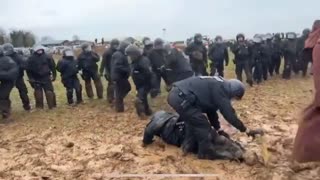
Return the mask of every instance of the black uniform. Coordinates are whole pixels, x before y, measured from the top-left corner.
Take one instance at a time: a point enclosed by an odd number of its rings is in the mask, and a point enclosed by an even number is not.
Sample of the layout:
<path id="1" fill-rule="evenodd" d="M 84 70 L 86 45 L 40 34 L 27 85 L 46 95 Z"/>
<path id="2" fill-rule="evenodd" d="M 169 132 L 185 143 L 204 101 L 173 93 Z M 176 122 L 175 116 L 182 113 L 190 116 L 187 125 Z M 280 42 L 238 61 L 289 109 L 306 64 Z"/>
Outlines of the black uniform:
<path id="1" fill-rule="evenodd" d="M 137 93 L 137 98 L 135 104 L 137 113 L 140 117 L 143 113 L 149 117 L 152 113 L 148 103 L 148 98 L 147 98 L 152 86 L 151 83 L 152 73 L 149 59 L 146 57 L 141 55 L 138 59 L 132 61 L 131 67 L 132 69 L 132 78 L 136 87 Z"/>
<path id="2" fill-rule="evenodd" d="M 80 83 L 77 75 L 79 70 L 78 69 L 78 61 L 74 59 L 75 58 L 70 56 L 68 57 L 63 57 L 63 59 L 59 61 L 57 65 L 57 69 L 61 74 L 61 79 L 63 84 L 66 89 L 66 93 L 68 102 L 70 105 L 74 103 L 73 96 L 73 92 L 75 91 L 77 99 L 77 104 L 81 103 L 83 101 L 82 96 L 82 87 Z"/>
<path id="3" fill-rule="evenodd" d="M 280 38 L 281 37 L 275 37 L 275 40 L 274 38 L 272 45 L 273 43 L 273 53 L 271 59 L 271 68 L 268 70 L 272 71 L 269 73 L 271 74 L 271 72 L 274 72 L 278 75 L 279 75 L 279 72 L 281 63 L 282 55 L 283 55 L 282 50 L 282 42 Z"/>
<path id="4" fill-rule="evenodd" d="M 51 109 L 55 107 L 56 106 L 54 90 L 52 82 L 56 79 L 56 66 L 54 61 L 51 57 L 44 53 L 40 55 L 35 52 L 28 60 L 27 65 L 27 72 L 31 86 L 35 89 L 34 94 L 36 102 L 36 108 L 40 108 L 42 109 L 44 108 L 43 99 L 43 92 L 45 93 L 48 105 L 48 108 Z"/>
<path id="5" fill-rule="evenodd" d="M 79 70 L 83 71 L 82 72 L 82 78 L 85 82 L 85 87 L 87 95 L 89 98 L 93 98 L 94 94 L 93 93 L 92 84 L 91 86 L 91 81 L 92 79 L 94 83 L 96 88 L 96 92 L 99 99 L 102 99 L 103 97 L 103 88 L 102 84 L 101 79 L 98 73 L 98 67 L 97 62 L 99 62 L 100 58 L 98 54 L 92 51 L 88 52 L 83 51 L 79 56 L 78 58 L 79 64 Z"/>
<path id="6" fill-rule="evenodd" d="M 128 79 L 130 75 L 130 66 L 128 62 L 127 56 L 125 54 L 125 48 L 127 47 L 119 47 L 121 48 L 112 55 L 111 68 L 111 79 L 114 83 L 115 87 L 115 107 L 117 112 L 124 112 L 124 104 L 123 100 L 131 90 L 131 86 L 128 80 Z"/>
<path id="7" fill-rule="evenodd" d="M 166 82 L 169 87 L 174 83 L 181 80 L 186 79 L 193 76 L 194 74 L 190 65 L 187 60 L 183 55 L 183 54 L 176 49 L 174 48 L 172 48 L 169 53 L 165 56 L 165 68 L 162 70 L 166 77 L 167 77 L 167 81 Z"/>
<path id="8" fill-rule="evenodd" d="M 103 57 L 100 68 L 100 72 L 101 76 L 104 72 L 105 73 L 104 75 L 107 81 L 108 81 L 107 94 L 107 99 L 110 104 L 112 104 L 114 100 L 114 85 L 111 79 L 111 64 L 112 56 L 116 51 L 117 50 L 111 47 L 105 51 L 103 55 Z"/>
<path id="9" fill-rule="evenodd" d="M 190 63 L 192 68 L 195 73 L 196 76 L 203 75 L 208 75 L 206 68 L 208 63 L 207 60 L 207 48 L 202 44 L 204 43 L 200 42 L 195 41 L 191 43 L 190 43 L 186 49 L 185 50 L 185 54 L 189 56 L 190 60 Z"/>
<path id="10" fill-rule="evenodd" d="M 225 81 L 217 77 L 199 77 L 192 77 L 175 83 L 168 97 L 168 104 L 179 114 L 181 118 L 185 120 L 186 128 L 186 137 L 194 137 L 195 141 L 198 145 L 198 154 L 199 158 L 206 158 L 210 159 L 213 158 L 210 143 L 217 137 L 217 133 L 211 128 L 211 124 L 216 130 L 220 130 L 220 125 L 217 112 L 218 109 L 228 122 L 238 129 L 242 132 L 246 132 L 246 128 L 236 115 L 235 111 L 232 106 L 230 101 L 231 97 L 227 89 L 230 88 L 223 82 Z M 183 148 L 189 153 L 188 147 L 184 143 Z M 209 121 L 207 119 L 203 113 L 207 114 Z M 189 142 L 183 142 L 187 144 Z"/>
<path id="11" fill-rule="evenodd" d="M 17 65 L 11 58 L 6 56 L 0 55 L 0 112 L 3 118 L 8 118 L 10 115 L 11 107 L 10 94 L 14 86 L 14 84 L 16 80 L 19 75 L 19 69 Z"/>
<path id="12" fill-rule="evenodd" d="M 261 43 L 254 43 L 251 48 L 252 53 L 253 69 L 254 67 L 253 74 L 253 80 L 258 83 L 258 84 L 262 82 L 262 77 L 263 73 L 262 69 L 263 63 L 262 64 L 264 53 L 264 49 Z"/>
<path id="13" fill-rule="evenodd" d="M 162 67 L 164 66 L 165 62 L 165 50 L 163 49 L 152 49 L 149 54 L 148 57 L 149 57 L 153 73 L 152 78 L 152 84 L 151 97 L 156 97 L 161 91 L 161 78 L 163 78 L 165 82 L 167 82 L 167 78 L 166 78 L 165 74 L 162 73 L 161 68 Z"/>
<path id="14" fill-rule="evenodd" d="M 285 64 L 284 62 L 283 78 L 286 79 L 290 79 L 291 75 L 291 71 L 293 70 L 293 66 L 296 62 L 297 53 L 296 50 L 297 50 L 296 45 L 296 40 L 294 39 L 289 39 L 284 42 L 283 50 L 284 58 Z"/>
<path id="15" fill-rule="evenodd" d="M 229 62 L 229 58 L 227 46 L 225 44 L 221 43 L 215 43 L 210 46 L 208 55 L 210 60 L 212 61 L 210 65 L 211 71 L 210 75 L 215 75 L 216 71 L 218 71 L 218 75 L 222 77 L 224 77 L 224 62 L 225 60 L 225 65 L 227 66 Z"/>
<path id="16" fill-rule="evenodd" d="M 273 69 L 272 65 L 274 65 L 271 63 L 271 59 L 273 52 L 272 42 L 271 39 L 267 39 L 269 40 L 266 40 L 264 46 L 263 44 L 264 50 L 264 52 L 262 60 L 262 69 L 263 79 L 266 80 L 268 79 L 268 71 L 272 77 L 273 76 L 273 72 L 271 70 Z"/>
<path id="17" fill-rule="evenodd" d="M 13 54 L 9 55 L 15 62 L 18 65 L 19 69 L 19 75 L 16 81 L 15 80 L 15 85 L 19 92 L 20 98 L 23 104 L 23 108 L 28 111 L 31 109 L 30 102 L 28 95 L 28 90 L 24 80 L 24 71 L 26 67 L 26 62 L 23 58 L 23 57 L 18 54 L 15 51 Z"/>
<path id="18" fill-rule="evenodd" d="M 308 37 L 308 35 L 302 35 L 297 41 L 297 55 L 298 53 L 297 61 L 295 69 L 296 73 L 301 70 L 303 72 L 303 76 L 306 76 L 308 67 L 308 64 L 312 62 L 312 50 L 310 49 L 306 49 L 304 48 L 305 42 Z"/>
<path id="19" fill-rule="evenodd" d="M 252 80 L 251 67 L 250 69 L 251 63 L 251 56 L 249 47 L 247 43 L 245 42 L 236 42 L 232 47 L 231 49 L 235 56 L 234 62 L 236 66 L 236 69 L 235 69 L 237 77 L 238 80 L 242 81 L 242 72 L 244 71 L 246 75 L 247 81 L 248 84 L 252 85 Z"/>

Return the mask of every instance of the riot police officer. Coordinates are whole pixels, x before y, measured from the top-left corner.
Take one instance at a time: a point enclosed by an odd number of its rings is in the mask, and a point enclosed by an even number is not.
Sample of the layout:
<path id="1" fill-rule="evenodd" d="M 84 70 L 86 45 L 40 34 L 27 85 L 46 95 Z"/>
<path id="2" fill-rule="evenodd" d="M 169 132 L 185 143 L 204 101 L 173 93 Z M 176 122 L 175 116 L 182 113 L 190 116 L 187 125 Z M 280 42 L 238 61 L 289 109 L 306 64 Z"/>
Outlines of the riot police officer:
<path id="1" fill-rule="evenodd" d="M 299 67 L 296 67 L 300 70 L 302 70 L 303 76 L 306 76 L 309 63 L 313 62 L 312 61 L 312 51 L 310 52 L 307 51 L 309 50 L 304 48 L 304 47 L 306 39 L 307 39 L 310 32 L 310 29 L 304 29 L 300 38 L 298 38 L 297 42 L 298 64 Z"/>
<path id="2" fill-rule="evenodd" d="M 34 54 L 28 59 L 27 64 L 27 69 L 26 69 L 30 84 L 34 90 L 34 94 L 36 102 L 36 108 L 44 109 L 43 98 L 43 92 L 44 92 L 47 100 L 48 108 L 51 109 L 55 107 L 56 106 L 54 90 L 52 82 L 55 81 L 56 77 L 56 66 L 54 60 L 48 56 L 45 52 L 45 47 L 41 46 L 36 46 L 34 49 Z"/>
<path id="3" fill-rule="evenodd" d="M 152 82 L 151 97 L 153 98 L 157 96 L 157 95 L 161 93 L 161 78 L 163 78 L 166 83 L 167 79 L 165 76 L 166 75 L 162 73 L 161 68 L 165 63 L 165 57 L 164 42 L 162 39 L 158 38 L 154 41 L 153 49 L 150 52 L 148 56 L 148 57 L 150 61 L 153 73 Z"/>
<path id="4" fill-rule="evenodd" d="M 266 80 L 268 79 L 268 71 L 270 74 L 270 76 L 273 76 L 273 71 L 270 71 L 274 68 L 272 66 L 273 64 L 271 62 L 271 58 L 273 53 L 273 49 L 272 42 L 273 36 L 269 33 L 263 36 L 264 45 L 263 43 L 264 50 L 264 54 L 262 60 L 262 67 L 263 79 Z"/>
<path id="5" fill-rule="evenodd" d="M 74 53 L 72 49 L 65 49 L 63 52 L 63 58 L 59 61 L 57 65 L 57 69 L 61 74 L 61 79 L 63 84 L 66 89 L 67 100 L 69 105 L 73 105 L 74 103 L 73 97 L 73 93 L 75 90 L 77 100 L 76 103 L 79 104 L 83 102 L 82 95 L 82 87 L 80 83 L 77 74 L 78 76 L 78 62 L 74 57 Z"/>
<path id="6" fill-rule="evenodd" d="M 141 117 L 144 115 L 149 116 L 153 113 L 152 112 L 149 106 L 148 99 L 148 95 L 151 89 L 151 83 L 152 73 L 149 59 L 145 56 L 142 55 L 142 50 L 140 50 L 137 46 L 133 45 L 129 45 L 126 49 L 125 51 L 131 62 L 131 70 L 132 78 L 136 87 L 137 93 L 137 97 L 135 103 L 136 111 L 139 117 Z"/>
<path id="7" fill-rule="evenodd" d="M 100 68 L 100 76 L 102 76 L 104 72 L 104 75 L 105 77 L 108 82 L 107 93 L 107 99 L 110 105 L 111 104 L 112 104 L 114 100 L 114 85 L 111 79 L 111 65 L 112 55 L 116 52 L 118 48 L 120 43 L 118 39 L 112 39 L 110 45 L 110 47 L 104 52 L 103 57 Z"/>
<path id="8" fill-rule="evenodd" d="M 208 55 L 210 60 L 211 60 L 210 69 L 211 67 L 211 73 L 210 73 L 212 76 L 215 75 L 216 71 L 218 71 L 218 75 L 222 77 L 224 77 L 224 62 L 225 60 L 225 65 L 228 66 L 229 60 L 228 50 L 226 45 L 223 42 L 223 40 L 221 36 L 216 36 L 214 43 L 210 46 Z"/>
<path id="9" fill-rule="evenodd" d="M 192 68 L 195 73 L 196 76 L 201 75 L 206 75 L 208 74 L 206 70 L 207 66 L 208 66 L 207 57 L 207 49 L 203 44 L 203 39 L 201 34 L 197 33 L 194 37 L 194 41 L 188 45 L 186 49 L 185 50 L 185 54 L 189 56 L 190 60 L 190 63 Z"/>
<path id="10" fill-rule="evenodd" d="M 263 58 L 264 49 L 262 45 L 263 41 L 263 39 L 259 36 L 257 36 L 253 38 L 253 43 L 251 50 L 252 48 L 252 56 L 253 64 L 252 64 L 254 69 L 253 74 L 253 78 L 255 82 L 259 84 L 260 83 L 262 82 L 262 70 L 263 62 L 262 64 Z"/>
<path id="11" fill-rule="evenodd" d="M 115 108 L 117 112 L 124 112 L 124 104 L 123 100 L 131 90 L 131 86 L 128 80 L 128 79 L 130 75 L 130 66 L 128 60 L 128 59 L 125 53 L 125 49 L 130 45 L 130 43 L 126 41 L 121 41 L 118 50 L 112 55 L 111 66 L 111 81 L 112 79 L 114 86 L 115 84 Z"/>
<path id="12" fill-rule="evenodd" d="M 15 62 L 17 65 L 19 69 L 19 75 L 15 82 L 15 85 L 19 92 L 20 98 L 22 102 L 23 106 L 23 108 L 27 111 L 31 110 L 30 100 L 29 99 L 28 94 L 28 90 L 23 77 L 24 77 L 24 72 L 26 67 L 26 63 L 22 57 L 14 51 L 14 48 L 12 44 L 8 43 L 7 43 L 3 45 L 3 47 L 4 55 L 7 56 L 11 57 Z"/>
<path id="13" fill-rule="evenodd" d="M 144 37 L 142 41 L 144 47 L 143 51 L 143 55 L 145 56 L 149 56 L 150 53 L 153 48 L 153 43 L 149 37 Z"/>
<path id="14" fill-rule="evenodd" d="M 10 95 L 13 88 L 16 80 L 19 74 L 19 68 L 15 62 L 14 60 L 7 56 L 4 56 L 4 54 L 2 46 L 0 46 L 0 112 L 2 116 L 2 118 L 6 120 L 10 117 L 11 110 L 11 106 Z"/>
<path id="15" fill-rule="evenodd" d="M 92 51 L 92 48 L 90 44 L 86 43 L 85 42 L 82 46 L 82 52 L 78 57 L 79 64 L 79 68 L 82 72 L 82 78 L 85 82 L 85 87 L 87 95 L 91 100 L 94 96 L 91 82 L 92 79 L 94 83 L 96 88 L 96 92 L 99 99 L 103 99 L 103 88 L 102 84 L 101 79 L 98 73 L 98 67 L 97 63 L 101 60 L 98 54 Z"/>
<path id="16" fill-rule="evenodd" d="M 281 36 L 278 32 L 277 34 L 275 34 L 272 44 L 273 48 L 273 53 L 271 57 L 271 68 L 268 70 L 272 71 L 269 73 L 271 73 L 275 72 L 278 76 L 280 72 L 280 70 L 281 60 L 283 55 L 282 48 L 283 44 L 282 43 Z"/>
<path id="17" fill-rule="evenodd" d="M 235 56 L 234 62 L 236 66 L 236 71 L 237 79 L 241 81 L 242 81 L 242 72 L 244 71 L 246 75 L 247 80 L 246 82 L 251 86 L 253 85 L 252 76 L 250 68 L 251 60 L 251 56 L 249 47 L 246 41 L 245 40 L 245 36 L 242 34 L 238 34 L 236 37 L 237 42 L 231 47 L 231 49 Z"/>
<path id="18" fill-rule="evenodd" d="M 284 62 L 283 78 L 286 79 L 290 79 L 291 77 L 291 72 L 293 69 L 293 67 L 296 62 L 296 53 L 297 55 L 296 49 L 297 51 L 296 42 L 296 35 L 294 32 L 290 32 L 286 34 L 287 39 L 284 43 L 283 48 L 284 59 L 285 63 Z"/>
<path id="19" fill-rule="evenodd" d="M 225 80 L 216 76 L 199 76 L 197 77 L 193 77 L 174 83 L 173 87 L 168 96 L 168 103 L 180 116 L 180 118 L 184 119 L 186 126 L 186 138 L 193 137 L 198 147 L 198 157 L 204 159 L 215 159 L 214 148 L 211 142 L 214 142 L 218 135 L 216 131 L 220 131 L 220 126 L 217 111 L 218 109 L 228 122 L 242 132 L 246 132 L 250 136 L 254 135 L 250 130 L 246 128 L 236 115 L 230 101 L 232 99 L 241 99 L 245 92 L 245 86 L 238 80 Z M 185 152 L 190 152 L 188 141 L 183 143 L 182 147 Z M 203 113 L 207 114 L 208 120 L 206 117 Z M 216 130 L 214 132 L 211 126 Z"/>

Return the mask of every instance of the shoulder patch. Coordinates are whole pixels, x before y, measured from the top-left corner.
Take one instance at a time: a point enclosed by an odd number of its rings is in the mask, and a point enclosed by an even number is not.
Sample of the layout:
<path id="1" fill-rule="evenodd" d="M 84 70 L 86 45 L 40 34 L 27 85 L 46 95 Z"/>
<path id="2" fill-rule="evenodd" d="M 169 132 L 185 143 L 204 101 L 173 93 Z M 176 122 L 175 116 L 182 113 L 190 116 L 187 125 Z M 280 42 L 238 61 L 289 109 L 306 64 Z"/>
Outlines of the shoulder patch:
<path id="1" fill-rule="evenodd" d="M 199 76 L 200 79 L 214 79 L 220 82 L 224 82 L 224 79 L 222 77 L 218 76 Z"/>

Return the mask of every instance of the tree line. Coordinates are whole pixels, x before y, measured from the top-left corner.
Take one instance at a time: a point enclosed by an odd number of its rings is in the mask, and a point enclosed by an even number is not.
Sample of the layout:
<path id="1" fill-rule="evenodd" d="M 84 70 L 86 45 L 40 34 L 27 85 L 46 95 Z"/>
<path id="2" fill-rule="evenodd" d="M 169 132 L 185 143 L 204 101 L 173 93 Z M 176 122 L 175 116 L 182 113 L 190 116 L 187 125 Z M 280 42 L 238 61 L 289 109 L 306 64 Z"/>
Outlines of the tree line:
<path id="1" fill-rule="evenodd" d="M 5 43 L 12 43 L 14 47 L 32 47 L 36 42 L 36 38 L 34 34 L 32 32 L 23 30 L 11 30 L 8 35 L 3 29 L 0 29 L 0 45 L 4 44 Z"/>

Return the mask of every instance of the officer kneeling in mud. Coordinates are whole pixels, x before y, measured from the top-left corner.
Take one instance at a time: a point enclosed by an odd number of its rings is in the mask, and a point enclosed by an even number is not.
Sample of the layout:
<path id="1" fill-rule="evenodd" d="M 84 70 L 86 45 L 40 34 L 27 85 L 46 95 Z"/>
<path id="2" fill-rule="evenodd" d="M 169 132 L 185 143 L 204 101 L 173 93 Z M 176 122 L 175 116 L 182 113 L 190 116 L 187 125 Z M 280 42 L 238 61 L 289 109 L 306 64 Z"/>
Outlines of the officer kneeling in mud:
<path id="1" fill-rule="evenodd" d="M 231 104 L 232 99 L 240 100 L 245 92 L 245 87 L 239 80 L 225 80 L 219 77 L 198 76 L 200 77 L 192 77 L 175 83 L 168 97 L 168 102 L 171 107 L 174 108 L 179 115 L 179 120 L 177 116 L 170 118 L 161 115 L 160 119 L 157 112 L 151 122 L 147 125 L 143 141 L 145 145 L 152 143 L 152 139 L 154 135 L 158 135 L 166 142 L 173 145 L 182 146 L 183 151 L 186 153 L 190 152 L 197 153 L 199 159 L 240 159 L 243 153 L 241 146 L 230 140 L 228 135 L 224 131 L 220 129 L 220 124 L 218 118 L 217 110 L 219 110 L 224 117 L 229 123 L 242 132 L 244 132 L 249 136 L 254 137 L 258 134 L 262 134 L 262 130 L 248 130 L 238 118 Z M 206 117 L 203 113 L 207 114 L 208 120 Z"/>

